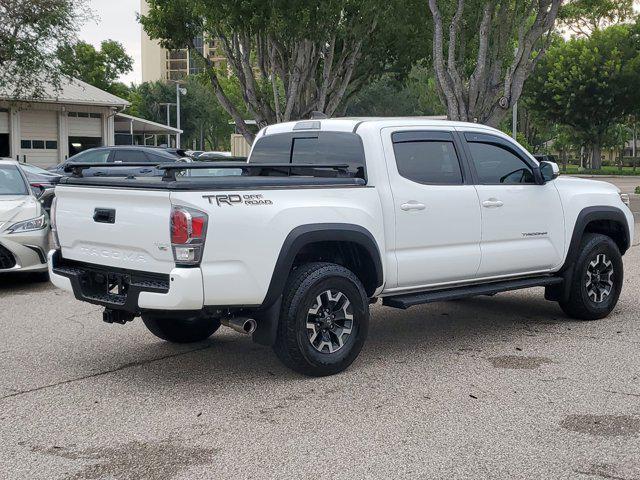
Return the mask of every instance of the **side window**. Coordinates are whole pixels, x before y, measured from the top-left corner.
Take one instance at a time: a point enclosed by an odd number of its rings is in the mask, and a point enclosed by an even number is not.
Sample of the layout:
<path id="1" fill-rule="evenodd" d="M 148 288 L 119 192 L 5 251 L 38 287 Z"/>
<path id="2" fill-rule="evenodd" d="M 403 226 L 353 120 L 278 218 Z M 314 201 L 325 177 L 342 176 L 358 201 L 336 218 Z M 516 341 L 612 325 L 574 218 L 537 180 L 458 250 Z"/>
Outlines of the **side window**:
<path id="1" fill-rule="evenodd" d="M 145 152 L 138 150 L 116 150 L 114 154 L 113 161 L 115 163 L 136 163 L 153 162 L 146 156 Z"/>
<path id="2" fill-rule="evenodd" d="M 168 155 L 166 156 L 160 155 L 153 153 L 147 153 L 147 155 L 149 159 L 149 161 L 155 164 L 168 163 L 173 162 L 178 160 L 178 158 L 172 158 Z"/>
<path id="3" fill-rule="evenodd" d="M 463 177 L 460 164 L 453 141 L 442 139 L 422 139 L 419 133 L 413 133 L 395 134 L 393 138 L 394 142 L 394 150 L 398 171 L 401 176 L 417 183 L 441 185 L 458 185 L 463 184 Z M 423 133 L 422 137 L 426 138 Z"/>
<path id="4" fill-rule="evenodd" d="M 87 151 L 79 154 L 75 157 L 70 160 L 74 162 L 89 163 L 95 163 L 97 164 L 106 163 L 110 154 L 109 150 L 100 150 L 96 151 Z"/>
<path id="5" fill-rule="evenodd" d="M 469 147 L 472 157 L 479 179 L 479 184 L 535 184 L 535 178 L 532 170 L 529 165 L 517 156 L 506 149 L 492 144 L 483 143 L 469 142 Z"/>

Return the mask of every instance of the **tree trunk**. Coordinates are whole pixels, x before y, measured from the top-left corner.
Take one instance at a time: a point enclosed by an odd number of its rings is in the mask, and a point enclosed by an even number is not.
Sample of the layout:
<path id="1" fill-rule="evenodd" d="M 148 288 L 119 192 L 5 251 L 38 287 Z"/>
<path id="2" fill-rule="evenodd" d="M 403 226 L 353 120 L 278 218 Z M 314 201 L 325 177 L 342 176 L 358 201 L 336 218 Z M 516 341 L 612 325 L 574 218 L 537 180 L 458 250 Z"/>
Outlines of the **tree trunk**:
<path id="1" fill-rule="evenodd" d="M 637 137 L 637 126 L 635 122 L 634 121 L 633 128 L 633 136 L 632 155 L 632 159 L 633 171 L 635 174 L 636 170 L 636 157 L 637 151 L 636 153 Z"/>
<path id="2" fill-rule="evenodd" d="M 457 8 L 450 22 L 447 37 L 443 17 L 438 5 L 438 0 L 429 0 L 428 4 L 433 18 L 433 63 L 438 89 L 446 105 L 449 119 L 454 120 L 478 122 L 497 127 L 522 94 L 524 83 L 549 45 L 561 0 L 539 0 L 532 3 L 525 13 L 508 2 L 486 1 L 477 33 L 471 39 L 462 39 L 461 26 L 464 19 L 465 0 L 456 0 Z M 475 45 L 477 39 L 477 48 L 474 71 L 470 74 L 466 73 L 467 59 L 459 53 L 470 45 Z M 504 57 L 510 55 L 514 46 L 511 40 L 517 36 L 516 50 L 511 65 L 504 65 Z M 467 45 L 461 43 L 468 40 Z"/>
<path id="3" fill-rule="evenodd" d="M 591 169 L 596 170 L 600 170 L 602 167 L 602 151 L 601 144 L 597 143 L 592 146 L 591 165 Z"/>
<path id="4" fill-rule="evenodd" d="M 621 172 L 622 174 L 624 162 L 624 145 L 623 145 L 620 150 L 619 155 L 619 172 Z"/>
<path id="5" fill-rule="evenodd" d="M 563 166 L 563 171 L 566 172 L 567 170 L 567 154 L 566 150 L 563 150 L 561 153 L 562 164 Z"/>

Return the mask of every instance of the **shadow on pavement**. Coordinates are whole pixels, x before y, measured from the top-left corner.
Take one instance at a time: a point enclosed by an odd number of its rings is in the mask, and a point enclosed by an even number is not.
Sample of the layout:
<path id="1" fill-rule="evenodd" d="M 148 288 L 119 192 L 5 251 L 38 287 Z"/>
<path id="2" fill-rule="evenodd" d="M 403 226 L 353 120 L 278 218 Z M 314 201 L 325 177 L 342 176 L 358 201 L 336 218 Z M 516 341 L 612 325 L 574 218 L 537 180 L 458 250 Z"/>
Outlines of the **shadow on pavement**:
<path id="1" fill-rule="evenodd" d="M 0 273 L 0 293 L 5 291 L 16 292 L 29 291 L 29 292 L 45 290 L 49 288 L 54 288 L 49 282 L 47 277 L 43 274 L 25 273 Z"/>
<path id="2" fill-rule="evenodd" d="M 423 362 L 427 357 L 415 355 L 417 351 L 444 354 L 469 350 L 480 351 L 491 337 L 505 337 L 514 339 L 514 346 L 526 344 L 526 336 L 534 336 L 538 329 L 570 322 L 556 304 L 543 300 L 504 295 L 493 298 L 477 298 L 454 302 L 416 307 L 406 312 L 380 307 L 374 308 L 368 339 L 359 358 L 345 374 L 367 371 L 375 374 L 376 365 L 383 362 L 406 363 Z M 165 354 L 153 360 L 136 365 L 135 378 L 138 389 L 153 391 L 157 389 L 187 389 L 197 395 L 215 390 L 220 391 L 277 382 L 285 383 L 311 380 L 289 370 L 280 364 L 271 348 L 254 344 L 249 337 L 238 336 L 227 331 L 217 332 L 209 341 L 191 345 L 191 349 L 174 355 L 166 351 L 166 345 L 159 341 L 157 345 Z"/>

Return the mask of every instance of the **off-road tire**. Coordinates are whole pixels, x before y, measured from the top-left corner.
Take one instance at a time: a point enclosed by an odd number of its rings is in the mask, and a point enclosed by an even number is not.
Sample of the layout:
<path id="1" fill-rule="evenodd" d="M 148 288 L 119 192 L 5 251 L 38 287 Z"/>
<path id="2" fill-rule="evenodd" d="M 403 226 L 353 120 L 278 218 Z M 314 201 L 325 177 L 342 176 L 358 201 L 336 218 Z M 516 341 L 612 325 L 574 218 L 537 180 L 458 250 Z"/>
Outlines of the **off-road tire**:
<path id="1" fill-rule="evenodd" d="M 582 320 L 595 320 L 607 317 L 615 307 L 618 301 L 623 281 L 623 262 L 618 246 L 610 237 L 601 234 L 587 233 L 582 239 L 578 256 L 573 266 L 569 296 L 568 301 L 559 301 L 561 309 L 570 317 Z M 588 284 L 590 265 L 602 255 L 612 264 L 613 271 L 610 278 L 612 285 L 610 293 L 599 302 L 590 297 Z"/>
<path id="2" fill-rule="evenodd" d="M 291 274 L 285 289 L 276 341 L 273 348 L 277 356 L 287 367 L 308 376 L 325 376 L 339 373 L 351 365 L 360 352 L 367 337 L 369 325 L 369 301 L 362 284 L 355 274 L 346 268 L 336 264 L 320 262 L 305 264 L 295 269 Z M 309 330 L 307 325 L 310 311 L 318 304 L 317 299 L 328 291 L 344 294 L 350 303 L 351 332 L 343 343 L 333 353 L 319 351 L 310 338 L 315 332 Z M 343 297 L 341 301 L 346 304 Z"/>
<path id="3" fill-rule="evenodd" d="M 148 312 L 142 314 L 142 318 L 143 322 L 150 332 L 159 338 L 166 341 L 174 343 L 192 343 L 201 341 L 208 338 L 220 328 L 220 320 L 216 318 L 206 317 L 196 313 L 192 316 L 173 316 L 170 314 L 157 314 Z"/>

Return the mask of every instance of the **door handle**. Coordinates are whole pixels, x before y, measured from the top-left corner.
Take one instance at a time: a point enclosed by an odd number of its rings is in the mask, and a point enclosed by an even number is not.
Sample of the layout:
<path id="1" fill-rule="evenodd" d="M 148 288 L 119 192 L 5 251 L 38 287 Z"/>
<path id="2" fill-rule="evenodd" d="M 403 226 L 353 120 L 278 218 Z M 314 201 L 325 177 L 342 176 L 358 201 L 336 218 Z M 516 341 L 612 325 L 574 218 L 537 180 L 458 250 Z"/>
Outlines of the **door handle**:
<path id="1" fill-rule="evenodd" d="M 495 198 L 491 198 L 482 202 L 482 206 L 486 208 L 498 208 L 503 206 L 504 204 L 503 202 Z"/>
<path id="2" fill-rule="evenodd" d="M 412 201 L 411 201 L 401 205 L 400 209 L 404 211 L 421 210 L 425 210 L 426 208 L 427 207 L 423 204 L 418 202 Z"/>

